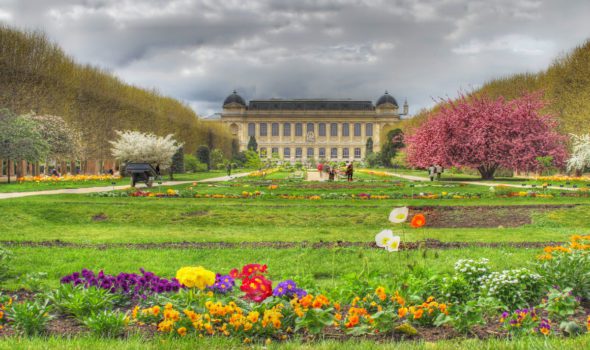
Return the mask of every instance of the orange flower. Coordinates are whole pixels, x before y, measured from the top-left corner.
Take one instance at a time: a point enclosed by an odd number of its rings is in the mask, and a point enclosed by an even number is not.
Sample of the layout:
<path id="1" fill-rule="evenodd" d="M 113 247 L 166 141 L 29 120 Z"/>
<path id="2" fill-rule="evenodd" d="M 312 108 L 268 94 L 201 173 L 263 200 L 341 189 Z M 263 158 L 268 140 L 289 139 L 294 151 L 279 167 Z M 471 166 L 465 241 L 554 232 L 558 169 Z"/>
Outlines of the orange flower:
<path id="1" fill-rule="evenodd" d="M 418 214 L 414 215 L 410 223 L 411 227 L 415 228 L 419 228 L 425 225 L 426 223 L 425 216 L 422 214 Z"/>
<path id="2" fill-rule="evenodd" d="M 423 309 L 420 309 L 416 310 L 413 314 L 413 319 L 420 319 L 422 317 L 423 313 Z"/>
<path id="3" fill-rule="evenodd" d="M 408 308 L 404 307 L 398 309 L 398 314 L 399 318 L 401 318 L 405 317 L 408 312 Z"/>
<path id="4" fill-rule="evenodd" d="M 177 331 L 177 333 L 181 336 L 185 336 L 187 332 L 187 329 L 184 327 L 180 327 Z"/>

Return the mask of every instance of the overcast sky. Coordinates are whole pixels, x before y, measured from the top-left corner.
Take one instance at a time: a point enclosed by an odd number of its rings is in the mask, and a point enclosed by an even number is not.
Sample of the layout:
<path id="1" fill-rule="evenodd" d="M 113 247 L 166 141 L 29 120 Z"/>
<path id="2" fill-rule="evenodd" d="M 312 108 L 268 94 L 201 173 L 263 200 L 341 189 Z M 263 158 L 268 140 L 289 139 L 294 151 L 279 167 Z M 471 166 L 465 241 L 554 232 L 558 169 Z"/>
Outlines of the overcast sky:
<path id="1" fill-rule="evenodd" d="M 476 88 L 489 79 L 517 72 L 533 72 L 543 69 L 555 59 L 590 38 L 590 0 L 443 0 L 439 1 L 385 0 L 296 0 L 290 1 L 268 0 L 147 0 L 0 0 L 0 22 L 23 28 L 42 30 L 80 63 L 98 65 L 134 85 L 156 89 L 162 93 L 186 101 L 202 117 L 221 110 L 222 100 L 235 88 L 247 100 L 258 98 L 349 98 L 375 100 L 387 89 L 401 103 L 407 97 L 411 113 L 434 104 L 433 99 L 456 95 L 458 91 Z"/>

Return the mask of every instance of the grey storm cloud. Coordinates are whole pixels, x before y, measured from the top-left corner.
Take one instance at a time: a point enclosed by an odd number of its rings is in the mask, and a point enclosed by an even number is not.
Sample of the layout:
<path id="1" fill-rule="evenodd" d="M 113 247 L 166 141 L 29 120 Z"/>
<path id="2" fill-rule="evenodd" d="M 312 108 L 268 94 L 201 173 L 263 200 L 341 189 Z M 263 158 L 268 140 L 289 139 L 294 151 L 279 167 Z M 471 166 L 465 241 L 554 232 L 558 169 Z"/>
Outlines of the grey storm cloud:
<path id="1" fill-rule="evenodd" d="M 80 63 L 97 65 L 136 85 L 153 89 L 185 101 L 201 115 L 207 115 L 220 110 L 222 101 L 235 88 L 247 99 L 259 98 L 344 97 L 374 100 L 387 89 L 400 101 L 407 98 L 412 112 L 431 106 L 436 98 L 456 95 L 460 91 L 476 88 L 489 79 L 519 72 L 533 72 L 543 69 L 555 59 L 590 37 L 590 2 L 586 0 L 414 0 L 259 0 L 168 0 L 139 1 L 125 0 L 0 0 L 0 22 L 30 30 L 42 30 Z"/>

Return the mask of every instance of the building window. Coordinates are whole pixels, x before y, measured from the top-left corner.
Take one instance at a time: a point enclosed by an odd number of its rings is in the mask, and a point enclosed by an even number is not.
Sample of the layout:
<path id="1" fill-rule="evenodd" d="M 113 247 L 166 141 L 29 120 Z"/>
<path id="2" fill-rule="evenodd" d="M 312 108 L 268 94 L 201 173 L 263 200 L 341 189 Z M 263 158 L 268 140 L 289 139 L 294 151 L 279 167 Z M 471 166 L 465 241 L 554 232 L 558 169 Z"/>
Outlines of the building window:
<path id="1" fill-rule="evenodd" d="M 367 123 L 365 126 L 365 133 L 367 137 L 372 137 L 373 135 L 373 124 L 371 123 Z"/>
<path id="2" fill-rule="evenodd" d="M 279 136 L 279 124 L 277 123 L 272 123 L 271 126 L 271 135 L 274 136 Z"/>
<path id="3" fill-rule="evenodd" d="M 318 136 L 323 137 L 327 136 L 326 135 L 326 124 L 324 123 L 319 123 L 318 128 Z"/>
<path id="4" fill-rule="evenodd" d="M 302 127 L 302 123 L 296 123 L 295 126 L 295 136 L 298 137 L 302 136 L 303 134 Z"/>
<path id="5" fill-rule="evenodd" d="M 313 159 L 314 157 L 314 148 L 307 148 L 307 158 L 309 159 Z"/>
<path id="6" fill-rule="evenodd" d="M 255 124 L 253 123 L 248 123 L 248 135 L 249 137 L 254 136 L 255 136 Z"/>
<path id="7" fill-rule="evenodd" d="M 263 157 L 267 157 L 267 149 L 265 147 L 261 147 L 260 150 L 260 156 Z"/>
<path id="8" fill-rule="evenodd" d="M 360 159 L 361 157 L 361 148 L 355 148 L 354 151 L 354 158 Z"/>
<path id="9" fill-rule="evenodd" d="M 260 123 L 259 126 L 259 135 L 262 136 L 267 136 L 267 123 Z"/>
<path id="10" fill-rule="evenodd" d="M 338 136 L 338 124 L 336 123 L 331 123 L 330 126 L 330 136 Z"/>
<path id="11" fill-rule="evenodd" d="M 277 155 L 278 157 L 279 149 L 275 147 L 273 147 L 271 151 L 272 154 L 270 155 L 274 156 Z"/>
<path id="12" fill-rule="evenodd" d="M 343 123 L 342 126 L 342 136 L 348 137 L 350 134 L 349 128 L 349 124 L 347 123 Z"/>
<path id="13" fill-rule="evenodd" d="M 354 136 L 356 137 L 360 137 L 361 135 L 361 124 L 359 123 L 355 123 L 354 126 Z"/>
<path id="14" fill-rule="evenodd" d="M 331 148 L 331 158 L 334 159 L 338 158 L 338 149 L 336 148 Z"/>
<path id="15" fill-rule="evenodd" d="M 291 136 L 291 124 L 289 123 L 285 123 L 283 129 L 283 136 Z"/>
<path id="16" fill-rule="evenodd" d="M 314 124 L 315 123 L 307 123 L 306 130 L 307 133 L 312 132 L 314 132 L 315 135 Z"/>
<path id="17" fill-rule="evenodd" d="M 319 158 L 322 159 L 326 157 L 326 153 L 325 150 L 326 152 L 325 148 L 319 148 Z"/>
<path id="18" fill-rule="evenodd" d="M 284 148 L 283 153 L 285 159 L 287 159 L 291 157 L 290 148 Z"/>
<path id="19" fill-rule="evenodd" d="M 342 151 L 342 158 L 347 159 L 349 158 L 349 149 L 347 148 L 343 148 Z"/>
<path id="20" fill-rule="evenodd" d="M 296 148 L 296 152 L 295 156 L 297 159 L 301 159 L 302 157 L 302 148 L 298 148 L 300 147 Z"/>

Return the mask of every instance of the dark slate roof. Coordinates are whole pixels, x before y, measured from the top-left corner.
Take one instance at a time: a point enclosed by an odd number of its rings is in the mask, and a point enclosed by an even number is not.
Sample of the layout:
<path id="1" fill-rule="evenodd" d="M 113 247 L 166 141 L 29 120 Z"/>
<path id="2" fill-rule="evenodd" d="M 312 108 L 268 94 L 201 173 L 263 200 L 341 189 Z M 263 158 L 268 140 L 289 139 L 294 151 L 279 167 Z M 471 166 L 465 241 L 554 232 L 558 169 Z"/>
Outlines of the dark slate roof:
<path id="1" fill-rule="evenodd" d="M 225 99 L 223 104 L 224 106 L 231 103 L 236 103 L 246 106 L 245 100 L 239 95 L 238 95 L 236 91 L 234 90 L 232 94 L 230 95 Z"/>
<path id="2" fill-rule="evenodd" d="M 344 110 L 367 111 L 373 110 L 374 108 L 372 101 L 365 101 L 345 99 L 340 100 L 322 99 L 273 99 L 269 100 L 253 100 L 249 102 L 248 109 L 251 110 Z"/>
<path id="3" fill-rule="evenodd" d="M 386 91 L 385 91 L 384 95 L 381 96 L 377 101 L 376 106 L 378 106 L 386 103 L 390 103 L 396 106 L 398 106 L 398 104 L 394 97 L 391 95 Z"/>

